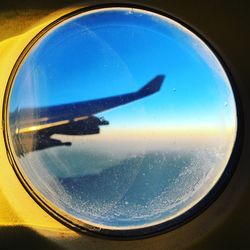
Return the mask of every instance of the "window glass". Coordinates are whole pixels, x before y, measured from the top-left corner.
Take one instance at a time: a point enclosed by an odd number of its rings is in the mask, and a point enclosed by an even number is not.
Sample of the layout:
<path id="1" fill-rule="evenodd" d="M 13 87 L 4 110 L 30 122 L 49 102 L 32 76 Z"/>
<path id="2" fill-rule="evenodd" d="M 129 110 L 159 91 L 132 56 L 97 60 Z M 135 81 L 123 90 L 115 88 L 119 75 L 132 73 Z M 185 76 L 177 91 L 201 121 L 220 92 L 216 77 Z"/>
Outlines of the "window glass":
<path id="1" fill-rule="evenodd" d="M 180 24 L 166 17 L 145 10 L 126 8 L 107 8 L 84 12 L 72 17 L 52 28 L 33 46 L 20 65 L 14 80 L 9 103 L 9 119 L 11 138 L 19 170 L 35 192 L 50 207 L 56 208 L 58 213 L 82 225 L 87 224 L 107 229 L 128 230 L 156 225 L 178 217 L 202 200 L 218 181 L 225 170 L 234 146 L 237 129 L 237 117 L 234 95 L 228 78 L 222 66 L 214 54 L 204 42 L 193 33 Z"/>

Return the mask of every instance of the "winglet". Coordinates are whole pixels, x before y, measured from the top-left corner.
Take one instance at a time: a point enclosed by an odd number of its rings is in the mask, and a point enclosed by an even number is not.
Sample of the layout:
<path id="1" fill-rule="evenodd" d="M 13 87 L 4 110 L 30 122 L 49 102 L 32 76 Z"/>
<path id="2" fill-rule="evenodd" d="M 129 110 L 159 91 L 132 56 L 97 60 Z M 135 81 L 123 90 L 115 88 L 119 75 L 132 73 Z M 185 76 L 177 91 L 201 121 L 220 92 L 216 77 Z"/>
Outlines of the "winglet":
<path id="1" fill-rule="evenodd" d="M 148 83 L 137 92 L 141 97 L 147 96 L 155 93 L 159 91 L 162 85 L 165 78 L 165 75 L 159 75 L 157 76 Z"/>

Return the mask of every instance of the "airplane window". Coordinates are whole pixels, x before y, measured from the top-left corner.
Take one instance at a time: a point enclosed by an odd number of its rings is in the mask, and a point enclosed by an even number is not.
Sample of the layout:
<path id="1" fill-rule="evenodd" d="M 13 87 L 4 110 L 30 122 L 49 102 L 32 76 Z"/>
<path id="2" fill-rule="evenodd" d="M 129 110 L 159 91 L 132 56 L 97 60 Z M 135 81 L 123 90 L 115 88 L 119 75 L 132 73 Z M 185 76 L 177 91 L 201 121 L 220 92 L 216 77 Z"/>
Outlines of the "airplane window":
<path id="1" fill-rule="evenodd" d="M 31 49 L 21 57 L 19 66 L 15 73 L 9 97 L 9 137 L 17 172 L 24 185 L 38 202 L 64 222 L 79 229 L 96 230 L 100 233 L 123 236 L 125 232 L 129 234 L 136 231 L 138 235 L 156 231 L 159 225 L 166 227 L 180 223 L 181 218 L 204 200 L 221 178 L 227 167 L 234 147 L 237 131 L 237 114 L 235 98 L 229 79 L 223 67 L 211 49 L 195 34 L 181 24 L 168 17 L 144 9 L 123 7 L 110 7 L 79 12 L 53 25 L 43 36 L 32 41 Z"/>

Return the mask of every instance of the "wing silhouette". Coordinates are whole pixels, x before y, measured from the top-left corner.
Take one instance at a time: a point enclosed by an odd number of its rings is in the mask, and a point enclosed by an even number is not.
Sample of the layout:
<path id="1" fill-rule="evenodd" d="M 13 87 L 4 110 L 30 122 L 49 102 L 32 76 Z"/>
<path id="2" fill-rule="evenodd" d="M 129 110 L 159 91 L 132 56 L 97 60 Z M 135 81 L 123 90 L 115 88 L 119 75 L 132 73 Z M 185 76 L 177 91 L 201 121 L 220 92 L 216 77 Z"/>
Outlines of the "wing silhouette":
<path id="1" fill-rule="evenodd" d="M 13 136 L 19 140 L 29 138 L 31 142 L 36 136 L 36 142 L 29 151 L 41 149 L 53 146 L 66 145 L 64 144 L 60 144 L 60 140 L 51 139 L 50 136 L 54 134 L 83 135 L 92 134 L 96 134 L 100 132 L 99 125 L 107 125 L 110 123 L 104 119 L 93 116 L 96 114 L 146 97 L 159 91 L 161 87 L 165 77 L 164 75 L 158 75 L 148 83 L 136 92 L 98 99 L 73 103 L 37 108 L 25 108 L 15 111 L 10 114 L 11 128 Z"/>

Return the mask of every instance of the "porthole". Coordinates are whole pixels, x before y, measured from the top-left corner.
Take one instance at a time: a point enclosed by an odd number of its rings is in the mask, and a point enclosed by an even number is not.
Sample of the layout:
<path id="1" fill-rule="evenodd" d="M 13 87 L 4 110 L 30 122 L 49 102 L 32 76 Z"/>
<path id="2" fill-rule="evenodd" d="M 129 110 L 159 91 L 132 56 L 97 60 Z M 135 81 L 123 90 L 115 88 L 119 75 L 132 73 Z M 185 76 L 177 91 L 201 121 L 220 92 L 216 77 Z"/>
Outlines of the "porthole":
<path id="1" fill-rule="evenodd" d="M 9 90 L 6 96 L 6 133 L 7 143 L 16 173 L 27 190 L 40 205 L 62 222 L 75 229 L 110 236 L 128 237 L 149 235 L 173 228 L 183 223 L 207 206 L 219 190 L 220 184 L 233 170 L 229 167 L 235 145 L 238 129 L 238 119 L 235 95 L 226 71 L 214 52 L 200 37 L 181 23 L 161 13 L 140 7 L 134 7 L 124 6 L 101 6 L 83 9 L 69 14 L 50 25 L 34 38 L 20 57 L 9 81 Z"/>

